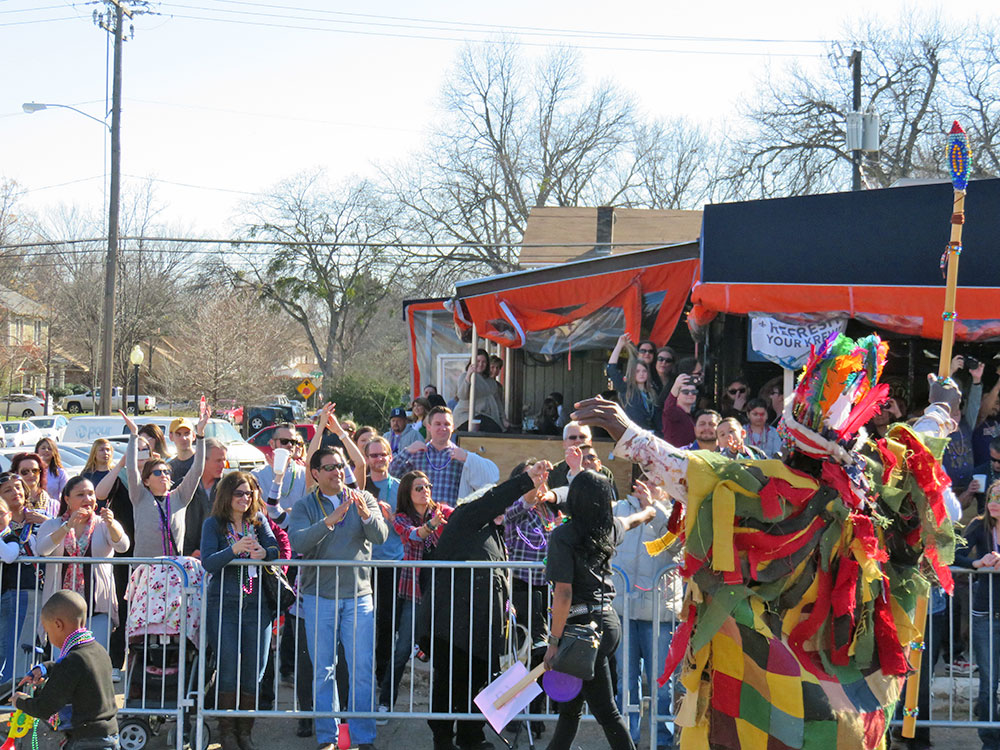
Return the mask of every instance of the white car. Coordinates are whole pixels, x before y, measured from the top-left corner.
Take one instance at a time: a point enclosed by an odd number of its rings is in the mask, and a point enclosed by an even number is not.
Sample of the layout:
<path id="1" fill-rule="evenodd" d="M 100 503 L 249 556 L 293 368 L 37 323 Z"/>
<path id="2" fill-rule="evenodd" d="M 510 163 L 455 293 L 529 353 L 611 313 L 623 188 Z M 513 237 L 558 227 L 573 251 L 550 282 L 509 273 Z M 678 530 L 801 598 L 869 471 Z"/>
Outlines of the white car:
<path id="1" fill-rule="evenodd" d="M 69 479 L 81 473 L 86 463 L 87 455 L 81 455 L 74 450 L 64 449 L 60 449 L 60 456 L 63 468 Z M 9 471 L 11 466 L 11 462 L 14 456 L 25 451 L 23 447 L 15 448 L 9 447 L 0 449 L 0 471 Z"/>
<path id="2" fill-rule="evenodd" d="M 26 446 L 33 449 L 38 440 L 42 437 L 41 432 L 37 426 L 26 420 L 13 420 L 0 423 L 4 433 L 6 447 L 22 447 Z"/>
<path id="3" fill-rule="evenodd" d="M 26 419 L 37 416 L 43 416 L 52 412 L 52 404 L 46 413 L 45 400 L 28 394 L 19 393 L 0 397 L 0 417 L 10 417 Z"/>
<path id="4" fill-rule="evenodd" d="M 44 416 L 32 417 L 28 420 L 37 426 L 41 433 L 40 437 L 47 437 L 51 438 L 57 442 L 61 441 L 68 425 L 68 420 L 63 415 L 57 415 L 53 416 Z"/>

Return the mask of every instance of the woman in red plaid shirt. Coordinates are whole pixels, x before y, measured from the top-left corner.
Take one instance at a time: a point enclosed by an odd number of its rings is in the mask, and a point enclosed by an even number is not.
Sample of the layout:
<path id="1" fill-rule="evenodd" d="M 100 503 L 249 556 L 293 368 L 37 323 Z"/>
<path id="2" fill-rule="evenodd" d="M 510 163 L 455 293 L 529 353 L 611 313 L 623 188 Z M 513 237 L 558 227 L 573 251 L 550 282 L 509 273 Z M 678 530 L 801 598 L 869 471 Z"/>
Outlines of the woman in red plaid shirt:
<path id="1" fill-rule="evenodd" d="M 401 478 L 397 494 L 397 512 L 394 518 L 393 525 L 403 544 L 403 562 L 423 560 L 426 554 L 435 548 L 448 518 L 454 509 L 447 504 L 433 502 L 431 494 L 432 484 L 423 471 L 410 471 Z M 379 705 L 392 707 L 404 669 L 413 650 L 414 638 L 414 610 L 421 597 L 417 566 L 400 568 L 397 604 L 398 633 L 394 651 L 392 668 L 386 673 L 380 686 Z"/>

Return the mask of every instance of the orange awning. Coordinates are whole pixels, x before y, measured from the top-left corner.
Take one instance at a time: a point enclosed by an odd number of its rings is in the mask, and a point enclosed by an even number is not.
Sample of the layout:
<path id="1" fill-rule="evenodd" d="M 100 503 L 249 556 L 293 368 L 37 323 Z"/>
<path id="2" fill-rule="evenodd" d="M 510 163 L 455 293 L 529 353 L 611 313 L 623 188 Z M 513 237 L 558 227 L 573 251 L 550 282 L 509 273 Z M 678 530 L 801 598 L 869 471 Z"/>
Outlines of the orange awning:
<path id="1" fill-rule="evenodd" d="M 945 289 L 919 286 L 848 286 L 800 284 L 794 285 L 770 284 L 696 283 L 691 295 L 694 307 L 690 314 L 691 321 L 702 327 L 719 312 L 740 314 L 759 313 L 788 315 L 818 313 L 842 314 L 888 331 L 931 339 L 941 339 Z M 987 340 L 1000 337 L 1000 319 L 988 317 L 994 315 L 1000 316 L 1000 289 L 989 287 L 961 287 L 957 299 L 956 339 L 967 341 Z"/>
<path id="2" fill-rule="evenodd" d="M 511 348 L 524 347 L 527 334 L 549 330 L 580 320 L 602 309 L 613 307 L 622 308 L 626 330 L 635 341 L 639 339 L 642 320 L 644 296 L 660 292 L 664 293 L 649 337 L 658 344 L 666 343 L 676 326 L 692 285 L 698 274 L 697 245 L 688 244 L 569 263 L 553 267 L 521 272 L 456 285 L 456 324 L 463 329 L 476 324 L 478 335 Z"/>

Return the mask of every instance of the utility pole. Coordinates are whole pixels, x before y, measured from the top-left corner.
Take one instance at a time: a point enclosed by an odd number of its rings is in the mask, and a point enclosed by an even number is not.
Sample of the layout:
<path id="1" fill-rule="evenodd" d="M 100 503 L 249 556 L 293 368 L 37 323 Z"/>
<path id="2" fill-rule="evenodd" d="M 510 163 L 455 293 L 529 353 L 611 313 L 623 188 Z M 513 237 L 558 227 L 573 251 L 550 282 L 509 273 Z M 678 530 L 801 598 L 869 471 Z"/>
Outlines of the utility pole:
<path id="1" fill-rule="evenodd" d="M 131 11 L 127 11 L 123 4 L 124 0 L 108 0 L 114 7 L 114 25 L 110 26 L 102 21 L 100 26 L 114 35 L 111 118 L 111 165 L 110 163 L 108 242 L 105 272 L 102 341 L 100 415 L 111 415 L 116 289 L 116 281 L 118 257 L 120 201 L 121 141 L 122 60 L 124 35 L 124 15 L 132 16 Z"/>
<path id="2" fill-rule="evenodd" d="M 862 51 L 859 49 L 854 49 L 851 56 L 850 63 L 852 67 L 853 81 L 853 104 L 852 108 L 853 112 L 860 113 L 861 109 L 861 65 Z M 862 150 L 859 148 L 852 151 L 852 190 L 857 191 L 861 190 L 861 178 Z"/>

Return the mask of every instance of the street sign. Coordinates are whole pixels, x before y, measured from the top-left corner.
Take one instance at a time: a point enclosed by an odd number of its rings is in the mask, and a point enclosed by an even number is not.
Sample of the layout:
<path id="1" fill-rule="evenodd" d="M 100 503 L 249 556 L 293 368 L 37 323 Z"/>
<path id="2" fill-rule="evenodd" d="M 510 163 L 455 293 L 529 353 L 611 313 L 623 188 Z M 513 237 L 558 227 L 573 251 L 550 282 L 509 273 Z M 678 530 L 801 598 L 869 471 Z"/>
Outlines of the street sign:
<path id="1" fill-rule="evenodd" d="M 296 390 L 307 400 L 312 394 L 316 392 L 317 388 L 309 378 L 304 379 L 297 385 Z"/>

